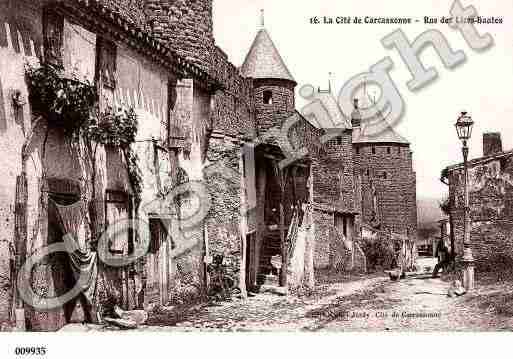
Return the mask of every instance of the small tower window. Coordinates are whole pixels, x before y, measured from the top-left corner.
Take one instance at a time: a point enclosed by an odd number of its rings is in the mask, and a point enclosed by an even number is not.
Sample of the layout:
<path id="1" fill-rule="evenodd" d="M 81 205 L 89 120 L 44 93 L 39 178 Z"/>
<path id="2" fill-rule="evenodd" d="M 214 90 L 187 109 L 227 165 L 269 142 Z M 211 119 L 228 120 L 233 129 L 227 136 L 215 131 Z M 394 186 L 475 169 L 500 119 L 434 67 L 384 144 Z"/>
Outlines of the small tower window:
<path id="1" fill-rule="evenodd" d="M 263 92 L 263 103 L 267 105 L 272 105 L 273 101 L 272 91 L 268 90 L 267 90 Z"/>

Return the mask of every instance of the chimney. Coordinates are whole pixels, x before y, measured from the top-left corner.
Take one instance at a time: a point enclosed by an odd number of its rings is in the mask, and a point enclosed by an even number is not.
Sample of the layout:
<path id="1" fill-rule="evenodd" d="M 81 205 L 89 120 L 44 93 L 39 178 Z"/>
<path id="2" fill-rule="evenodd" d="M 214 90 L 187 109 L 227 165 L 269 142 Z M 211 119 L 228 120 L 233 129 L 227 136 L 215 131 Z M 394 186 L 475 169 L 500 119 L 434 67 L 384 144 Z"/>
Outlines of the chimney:
<path id="1" fill-rule="evenodd" d="M 353 128 L 356 127 L 360 127 L 361 125 L 361 115 L 359 111 L 359 101 L 356 97 L 353 101 L 354 109 L 351 115 L 351 123 Z"/>
<path id="2" fill-rule="evenodd" d="M 483 156 L 488 156 L 503 152 L 502 147 L 501 134 L 498 132 L 491 132 L 489 133 L 484 133 L 483 136 Z"/>
<path id="3" fill-rule="evenodd" d="M 352 143 L 357 142 L 361 135 L 361 115 L 358 108 L 359 104 L 357 98 L 353 99 L 354 109 L 351 115 L 352 137 Z"/>

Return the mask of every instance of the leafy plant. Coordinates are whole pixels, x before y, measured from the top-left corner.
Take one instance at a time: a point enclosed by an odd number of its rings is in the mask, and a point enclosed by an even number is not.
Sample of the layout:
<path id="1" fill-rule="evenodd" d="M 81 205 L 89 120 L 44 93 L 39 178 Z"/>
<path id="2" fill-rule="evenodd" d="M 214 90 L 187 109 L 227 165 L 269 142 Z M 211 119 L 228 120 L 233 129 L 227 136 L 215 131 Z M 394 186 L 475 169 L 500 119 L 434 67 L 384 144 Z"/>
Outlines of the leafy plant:
<path id="1" fill-rule="evenodd" d="M 44 64 L 38 67 L 26 65 L 26 74 L 29 91 L 29 99 L 34 113 L 42 115 L 46 117 L 50 123 L 54 123 L 73 133 L 79 130 L 91 117 L 96 105 L 98 96 L 95 86 L 87 80 L 80 80 L 76 78 L 66 78 L 58 69 L 48 64 Z"/>
<path id="2" fill-rule="evenodd" d="M 94 142 L 109 146 L 122 147 L 127 164 L 128 176 L 134 192 L 135 197 L 136 207 L 140 205 L 143 183 L 142 174 L 138 164 L 139 159 L 136 153 L 129 146 L 135 142 L 138 126 L 137 116 L 133 108 L 129 108 L 122 106 L 118 106 L 115 111 L 111 106 L 97 116 L 90 119 L 84 129 L 86 136 Z"/>
<path id="3" fill-rule="evenodd" d="M 136 211 L 140 204 L 142 199 L 143 181 L 142 173 L 138 164 L 139 159 L 137 154 L 129 147 L 125 149 L 125 156 L 127 163 L 128 174 L 131 185 L 134 192 L 134 196 Z"/>
<path id="4" fill-rule="evenodd" d="M 115 111 L 112 107 L 108 107 L 105 111 L 94 117 L 89 120 L 85 129 L 87 136 L 92 140 L 98 143 L 111 146 L 118 146 L 126 149 L 130 144 L 134 143 L 136 138 L 138 125 L 136 113 L 132 108 L 127 108 L 119 105 Z"/>
<path id="5" fill-rule="evenodd" d="M 363 240 L 361 246 L 364 253 L 367 259 L 367 265 L 369 270 L 373 271 L 383 269 L 391 269 L 393 265 L 395 254 L 394 250 L 390 243 L 384 238 L 379 238 L 374 240 Z"/>
<path id="6" fill-rule="evenodd" d="M 138 156 L 130 149 L 130 145 L 134 143 L 136 138 L 138 125 L 137 116 L 134 109 L 120 106 L 115 109 L 111 107 L 102 112 L 97 111 L 98 95 L 95 86 L 86 80 L 82 81 L 75 78 L 67 78 L 56 68 L 51 65 L 46 64 L 36 67 L 26 64 L 26 74 L 29 90 L 29 98 L 33 112 L 42 115 L 47 118 L 48 122 L 60 126 L 74 135 L 82 134 L 91 143 L 120 147 L 123 149 L 127 163 L 128 175 L 135 194 L 137 207 L 140 202 L 142 190 L 142 175 L 138 163 Z M 94 161 L 97 148 L 90 147 Z"/>

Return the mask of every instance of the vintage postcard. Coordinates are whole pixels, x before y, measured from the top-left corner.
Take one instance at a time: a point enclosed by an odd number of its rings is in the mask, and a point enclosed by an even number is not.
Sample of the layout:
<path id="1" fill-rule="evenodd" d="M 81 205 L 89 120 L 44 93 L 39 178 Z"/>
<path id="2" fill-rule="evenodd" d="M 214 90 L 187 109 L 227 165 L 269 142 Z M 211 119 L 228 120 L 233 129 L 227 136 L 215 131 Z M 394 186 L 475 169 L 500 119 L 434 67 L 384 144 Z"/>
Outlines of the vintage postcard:
<path id="1" fill-rule="evenodd" d="M 338 333 L 343 332 L 456 332 L 511 331 L 513 327 L 513 42 L 513 5 L 511 1 L 451 0 L 335 1 L 259 0 L 0 0 L 0 337 L 15 344 L 19 332 L 106 335 L 186 335 L 200 337 L 206 332 Z M 7 357 L 60 357 L 41 335 L 29 344 L 10 346 Z"/>

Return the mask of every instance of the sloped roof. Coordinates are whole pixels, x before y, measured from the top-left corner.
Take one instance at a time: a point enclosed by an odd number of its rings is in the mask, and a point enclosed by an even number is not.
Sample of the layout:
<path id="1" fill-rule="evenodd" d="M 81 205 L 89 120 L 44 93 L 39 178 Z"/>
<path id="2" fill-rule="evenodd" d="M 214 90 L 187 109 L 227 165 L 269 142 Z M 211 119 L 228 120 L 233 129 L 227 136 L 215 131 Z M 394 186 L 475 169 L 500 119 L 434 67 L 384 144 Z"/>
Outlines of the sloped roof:
<path id="1" fill-rule="evenodd" d="M 257 34 L 255 39 L 251 47 L 241 68 L 241 73 L 243 76 L 258 79 L 282 79 L 296 82 L 285 64 L 274 43 L 265 29 L 261 29 Z"/>
<path id="2" fill-rule="evenodd" d="M 363 120 L 360 118 L 360 125 L 359 127 L 360 131 L 353 131 L 353 143 L 389 143 L 409 145 L 410 143 L 408 140 L 396 132 L 391 123 L 387 120 L 387 116 L 383 115 L 383 113 L 379 110 L 376 116 L 367 120 Z M 368 100 L 367 106 L 371 106 L 375 105 L 375 101 L 369 97 L 367 98 L 360 99 L 360 102 L 364 102 Z M 354 110 L 352 116 L 356 115 L 359 116 L 359 109 Z"/>
<path id="3" fill-rule="evenodd" d="M 400 135 L 384 120 L 382 125 L 367 124 L 363 123 L 360 128 L 360 131 L 353 131 L 353 143 L 393 143 L 409 145 L 410 143 L 407 139 Z"/>
<path id="4" fill-rule="evenodd" d="M 315 127 L 323 129 L 328 132 L 335 132 L 341 129 L 355 129 L 350 122 L 344 115 L 335 97 L 330 92 L 317 92 L 315 96 L 316 100 L 320 102 L 325 112 L 324 114 L 317 114 L 312 117 L 307 115 L 306 120 Z M 375 118 L 370 121 L 362 121 L 359 127 L 360 131 L 353 131 L 353 143 L 394 143 L 408 145 L 410 144 L 408 140 L 396 132 L 383 116 L 379 113 L 379 117 Z M 361 122 L 361 118 L 358 109 L 352 111 L 351 118 L 357 117 Z M 320 116 L 323 118 L 318 118 L 314 116 Z"/>

